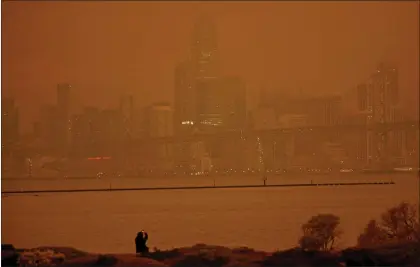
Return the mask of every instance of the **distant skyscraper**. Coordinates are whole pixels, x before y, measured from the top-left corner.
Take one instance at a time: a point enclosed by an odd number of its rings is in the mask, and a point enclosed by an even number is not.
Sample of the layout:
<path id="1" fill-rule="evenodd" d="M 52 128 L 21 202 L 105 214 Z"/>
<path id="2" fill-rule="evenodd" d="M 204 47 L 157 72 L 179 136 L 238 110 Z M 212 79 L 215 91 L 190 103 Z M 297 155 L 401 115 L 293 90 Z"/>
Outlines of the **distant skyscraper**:
<path id="1" fill-rule="evenodd" d="M 74 157 L 82 157 L 86 156 L 86 150 L 88 143 L 87 143 L 89 131 L 89 126 L 85 116 L 82 114 L 76 114 L 72 116 L 71 123 L 71 155 Z"/>
<path id="2" fill-rule="evenodd" d="M 133 126 L 133 106 L 134 102 L 133 97 L 132 95 L 125 95 L 121 97 L 120 104 L 120 111 L 123 119 L 124 125 L 124 135 L 129 138 L 132 134 Z"/>
<path id="3" fill-rule="evenodd" d="M 122 132 L 124 128 L 120 112 L 116 109 L 100 110 L 94 107 L 85 107 L 83 113 L 72 116 L 71 139 L 71 155 L 74 157 L 85 158 L 89 157 L 108 156 L 116 156 L 121 150 L 121 144 Z"/>
<path id="4" fill-rule="evenodd" d="M 60 110 L 62 110 L 63 113 L 67 113 L 67 115 L 70 111 L 70 97 L 71 85 L 66 83 L 62 83 L 57 85 L 57 105 Z"/>
<path id="5" fill-rule="evenodd" d="M 98 127 L 100 131 L 99 138 L 103 153 L 101 154 L 106 155 L 114 156 L 121 151 L 121 147 L 122 141 L 124 137 L 125 131 L 124 119 L 119 110 L 115 109 L 108 109 L 100 111 L 98 118 Z"/>
<path id="6" fill-rule="evenodd" d="M 86 134 L 87 132 L 85 149 L 88 157 L 92 157 L 101 156 L 101 148 L 100 139 L 101 131 L 99 122 L 100 110 L 95 107 L 85 107 L 83 113 L 84 125 L 86 128 Z"/>
<path id="7" fill-rule="evenodd" d="M 368 104 L 368 87 L 366 83 L 362 83 L 357 86 L 357 94 L 358 110 L 361 111 L 367 111 L 369 105 Z"/>
<path id="8" fill-rule="evenodd" d="M 226 99 L 223 98 L 228 95 L 223 92 L 223 83 L 220 79 L 218 67 L 217 44 L 217 37 L 215 25 L 209 16 L 202 14 L 198 19 L 194 26 L 191 53 L 191 57 L 194 82 L 193 88 L 195 92 L 196 106 L 196 118 L 197 128 L 203 131 L 212 131 L 223 128 L 224 114 L 226 110 L 224 103 Z"/>
<path id="9" fill-rule="evenodd" d="M 149 120 L 148 127 L 149 135 L 156 138 L 163 137 L 168 137 L 173 135 L 173 114 L 172 107 L 167 103 L 155 103 L 149 108 L 148 113 L 148 122 Z M 170 144 L 162 144 L 158 146 L 158 152 L 157 156 L 161 159 L 165 159 L 169 157 L 172 149 Z"/>
<path id="10" fill-rule="evenodd" d="M 196 121 L 196 99 L 195 82 L 193 76 L 192 66 L 191 62 L 186 61 L 178 65 L 175 70 L 175 76 L 174 109 L 174 129 L 177 134 L 189 132 L 194 126 L 193 126 Z"/>
<path id="11" fill-rule="evenodd" d="M 188 132 L 198 125 L 199 116 L 197 108 L 198 102 L 203 100 L 203 98 L 214 94 L 208 91 L 209 85 L 212 84 L 218 73 L 216 59 L 217 48 L 216 31 L 214 24 L 209 17 L 202 15 L 196 22 L 193 29 L 190 56 L 189 60 L 178 65 L 175 71 L 175 116 L 174 120 L 175 124 L 175 130 L 177 133 Z"/>
<path id="12" fill-rule="evenodd" d="M 59 153 L 66 156 L 70 140 L 70 101 L 71 85 L 65 83 L 62 84 L 58 84 L 57 89 L 57 117 L 58 115 L 57 124 L 57 137 Z"/>
<path id="13" fill-rule="evenodd" d="M 236 129 L 234 130 L 243 129 L 246 125 L 246 119 L 247 115 L 246 104 L 246 88 L 245 84 L 241 78 L 232 76 L 230 77 L 225 77 L 221 78 L 221 88 L 223 104 L 223 123 L 225 129 Z"/>
<path id="14" fill-rule="evenodd" d="M 202 79 L 197 82 L 197 101 L 198 121 L 203 128 L 223 129 L 224 130 L 240 129 L 245 127 L 246 117 L 246 90 L 245 85 L 240 78 L 231 76 L 211 79 Z"/>
<path id="15" fill-rule="evenodd" d="M 175 71 L 175 131 L 179 133 L 196 129 L 203 131 L 214 131 L 220 129 L 228 129 L 244 127 L 246 115 L 245 104 L 246 100 L 245 93 L 245 86 L 239 78 L 231 77 L 220 77 L 218 67 L 216 27 L 211 19 L 205 15 L 201 15 L 194 26 L 192 38 L 191 52 L 189 61 L 183 63 L 178 65 Z"/>
<path id="16" fill-rule="evenodd" d="M 206 15 L 202 14 L 198 19 L 194 25 L 192 42 L 191 51 L 191 60 L 193 64 L 194 76 L 197 78 L 217 77 L 217 43 L 216 28 L 211 18 Z"/>
<path id="17" fill-rule="evenodd" d="M 341 97 L 337 96 L 328 96 L 326 97 L 317 97 L 305 99 L 301 104 L 304 108 L 304 112 L 308 117 L 308 121 L 309 125 L 338 125 L 341 121 L 340 114 L 341 116 Z"/>
<path id="18" fill-rule="evenodd" d="M 2 136 L 2 152 L 6 152 L 6 155 L 10 151 L 11 147 L 18 141 L 19 137 L 19 118 L 18 109 L 15 105 L 14 99 L 10 98 L 4 97 L 1 102 L 2 102 L 2 122 L 1 120 L 2 128 L 2 132 L 1 130 Z"/>
<path id="19" fill-rule="evenodd" d="M 203 79 L 196 79 L 197 118 L 198 128 L 203 131 L 213 131 L 223 126 L 223 114 L 224 116 L 223 94 L 222 87 L 219 79 L 215 78 L 207 78 Z"/>
<path id="20" fill-rule="evenodd" d="M 167 137 L 173 135 L 173 122 L 172 124 L 173 116 L 172 107 L 167 103 L 155 103 L 148 108 L 148 115 L 147 113 L 149 123 L 148 124 L 148 132 L 151 137 Z"/>
<path id="21" fill-rule="evenodd" d="M 59 139 L 58 128 L 59 114 L 57 106 L 53 105 L 43 105 L 41 108 L 40 120 L 41 136 L 42 141 L 46 150 L 49 155 L 55 155 L 61 140 Z"/>

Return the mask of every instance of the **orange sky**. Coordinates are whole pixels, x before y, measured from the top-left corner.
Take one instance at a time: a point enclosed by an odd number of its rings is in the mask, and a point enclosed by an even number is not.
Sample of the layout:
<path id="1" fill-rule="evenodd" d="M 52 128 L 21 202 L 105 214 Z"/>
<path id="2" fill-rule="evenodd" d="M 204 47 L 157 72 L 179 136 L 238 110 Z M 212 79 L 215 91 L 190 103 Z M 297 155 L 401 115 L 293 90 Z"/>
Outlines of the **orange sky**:
<path id="1" fill-rule="evenodd" d="M 377 62 L 382 59 L 395 61 L 399 64 L 401 93 L 405 105 L 418 105 L 419 79 L 419 1 L 403 2 L 308 2 L 218 2 L 210 3 L 188 2 L 125 2 L 97 1 L 87 2 L 51 1 L 37 2 L 9 1 L 2 3 L 2 95 L 14 95 L 21 111 L 21 119 L 25 130 L 30 129 L 30 123 L 37 119 L 40 104 L 55 102 L 55 85 L 60 82 L 72 83 L 77 105 L 90 104 L 106 107 L 117 106 L 120 93 L 132 93 L 138 106 L 149 104 L 154 101 L 172 101 L 175 64 L 187 57 L 193 24 L 198 14 L 203 10 L 213 16 L 218 29 L 219 50 L 222 63 L 221 69 L 227 74 L 241 75 L 247 83 L 250 109 L 256 105 L 259 88 L 265 86 L 274 90 L 295 90 L 299 88 L 308 93 L 340 93 L 353 88 L 372 73 Z"/>

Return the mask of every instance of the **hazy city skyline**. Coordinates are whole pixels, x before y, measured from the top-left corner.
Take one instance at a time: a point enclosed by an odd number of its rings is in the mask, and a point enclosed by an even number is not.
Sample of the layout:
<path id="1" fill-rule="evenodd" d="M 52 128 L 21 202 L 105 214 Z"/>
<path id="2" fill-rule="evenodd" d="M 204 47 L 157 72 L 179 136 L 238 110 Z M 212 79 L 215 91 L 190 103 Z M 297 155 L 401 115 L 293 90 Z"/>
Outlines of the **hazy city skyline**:
<path id="1" fill-rule="evenodd" d="M 275 266 L 290 264 L 344 266 L 381 264 L 391 266 L 415 265 L 420 259 L 413 250 L 420 242 L 419 57 L 419 1 L 324 2 L 306 1 L 181 2 L 145 1 L 2 1 L 2 94 L 1 109 L 2 265 L 69 265 L 194 266 Z"/>
<path id="2" fill-rule="evenodd" d="M 398 63 L 402 101 L 412 113 L 418 109 L 419 33 L 418 2 L 328 3 L 248 2 L 244 3 L 146 2 L 6 2 L 2 4 L 3 57 L 2 82 L 3 96 L 14 96 L 21 115 L 21 129 L 26 132 L 31 129 L 31 123 L 38 119 L 39 108 L 42 104 L 55 102 L 56 84 L 64 82 L 71 83 L 79 105 L 117 106 L 120 94 L 129 93 L 134 96 L 136 106 L 144 106 L 156 101 L 173 101 L 175 66 L 187 57 L 191 47 L 192 29 L 195 21 L 201 12 L 208 13 L 213 19 L 217 28 L 218 53 L 223 73 L 240 76 L 245 81 L 247 88 L 248 108 L 254 108 L 258 101 L 259 90 L 263 87 L 285 91 L 302 89 L 306 94 L 342 93 L 355 87 L 369 77 L 380 60 L 391 61 Z"/>

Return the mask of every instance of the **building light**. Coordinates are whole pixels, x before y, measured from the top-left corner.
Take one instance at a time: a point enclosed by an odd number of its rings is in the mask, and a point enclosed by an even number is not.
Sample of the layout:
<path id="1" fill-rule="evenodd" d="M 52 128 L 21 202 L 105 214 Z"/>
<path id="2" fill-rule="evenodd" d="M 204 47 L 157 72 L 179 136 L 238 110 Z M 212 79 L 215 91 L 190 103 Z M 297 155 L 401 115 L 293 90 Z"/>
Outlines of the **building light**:
<path id="1" fill-rule="evenodd" d="M 108 156 L 104 156 L 106 157 L 92 157 L 86 158 L 89 160 L 108 160 L 112 158 Z"/>

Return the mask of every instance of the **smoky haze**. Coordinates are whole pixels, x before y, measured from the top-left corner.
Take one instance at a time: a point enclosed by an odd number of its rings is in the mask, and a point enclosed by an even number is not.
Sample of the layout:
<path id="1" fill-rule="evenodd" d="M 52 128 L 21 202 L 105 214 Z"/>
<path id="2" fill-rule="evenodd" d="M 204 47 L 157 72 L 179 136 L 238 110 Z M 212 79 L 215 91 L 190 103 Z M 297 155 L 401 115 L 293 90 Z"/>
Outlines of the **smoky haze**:
<path id="1" fill-rule="evenodd" d="M 339 94 L 346 93 L 368 78 L 380 61 L 391 61 L 398 64 L 401 101 L 407 115 L 417 116 L 419 84 L 419 25 L 419 2 L 321 2 L 219 2 L 209 3 L 187 2 L 91 2 L 7 1 L 2 3 L 2 96 L 13 96 L 19 109 L 21 132 L 32 132 L 32 123 L 39 120 L 41 105 L 55 102 L 55 88 L 58 83 L 69 82 L 72 86 L 73 105 L 77 112 L 83 106 L 116 107 L 121 94 L 128 93 L 134 96 L 136 106 L 142 107 L 158 101 L 174 102 L 174 70 L 178 63 L 184 61 L 190 55 L 193 26 L 199 15 L 205 13 L 211 17 L 217 29 L 217 53 L 221 74 L 236 75 L 244 80 L 247 90 L 247 109 L 251 110 L 258 105 L 260 92 L 264 88 L 269 91 L 292 92 L 302 91 L 306 95 Z M 351 103 L 350 95 L 344 102 Z"/>
<path id="2" fill-rule="evenodd" d="M 205 255 L 205 265 L 242 263 L 248 254 L 251 265 L 277 266 L 300 255 L 308 255 L 318 263 L 318 257 L 300 250 L 288 250 L 285 254 L 267 252 L 299 246 L 305 250 L 342 248 L 362 242 L 388 244 L 418 238 L 415 206 L 419 199 L 419 1 L 330 1 L 163 2 L 129 1 L 2 1 L 2 144 L 1 154 L 2 247 L 33 248 L 51 245 L 71 253 L 69 266 L 77 253 L 67 247 L 106 255 L 85 255 L 96 263 L 140 265 L 145 256 L 176 266 L 200 265 L 196 259 Z M 236 252 L 201 245 L 191 248 L 201 256 L 190 253 L 190 249 L 158 250 L 188 246 L 198 243 L 242 248 Z M 331 260 L 343 266 L 343 252 L 329 255 L 322 253 L 319 260 Z M 377 255 L 354 256 L 356 266 L 359 258 L 370 262 L 387 253 L 368 250 Z M 51 251 L 34 254 L 32 249 L 28 257 L 46 255 L 59 260 Z M 410 255 L 396 257 L 393 246 L 391 258 L 399 258 L 408 264 Z M 395 214 L 402 217 L 395 227 Z M 147 244 L 155 250 L 147 254 Z M 142 253 L 136 258 L 128 252 Z M 400 251 L 415 251 L 405 247 Z"/>

